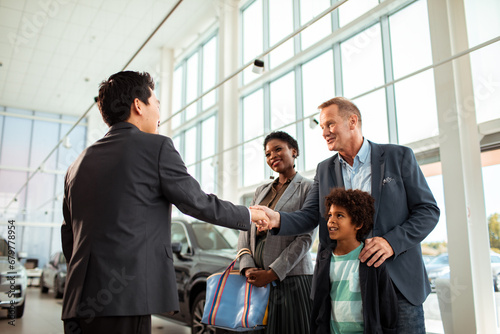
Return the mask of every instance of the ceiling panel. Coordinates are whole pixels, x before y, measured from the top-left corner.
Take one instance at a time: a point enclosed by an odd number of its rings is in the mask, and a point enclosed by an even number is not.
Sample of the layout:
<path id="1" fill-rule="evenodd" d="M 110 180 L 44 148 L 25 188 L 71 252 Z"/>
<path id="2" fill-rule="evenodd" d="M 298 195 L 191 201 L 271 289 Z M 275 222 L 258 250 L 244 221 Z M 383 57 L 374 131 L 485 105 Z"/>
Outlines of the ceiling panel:
<path id="1" fill-rule="evenodd" d="M 19 47 L 15 49 L 11 55 L 13 59 L 14 59 L 28 63 L 32 60 L 35 50 L 36 49 L 25 46 L 19 46 Z"/>
<path id="2" fill-rule="evenodd" d="M 126 3 L 131 1 L 115 0 L 105 0 L 107 1 L 103 1 L 101 6 L 101 10 L 109 11 L 119 13 L 119 14 L 123 12 L 126 7 Z M 165 1 L 171 3 L 174 1 Z"/>
<path id="3" fill-rule="evenodd" d="M 16 94 L 16 95 L 21 91 L 22 85 L 23 84 L 19 83 L 9 82 L 8 85 L 5 86 L 4 90 L 6 94 L 10 94 L 12 95 Z"/>
<path id="4" fill-rule="evenodd" d="M 51 60 L 53 53 L 51 50 L 47 51 L 45 50 L 37 49 L 34 53 L 31 62 L 35 64 L 42 65 L 48 65 Z"/>
<path id="5" fill-rule="evenodd" d="M 120 14 L 116 12 L 108 11 L 104 10 L 100 10 L 94 18 L 92 25 L 91 23 L 92 28 L 99 30 L 103 35 L 107 35 L 112 29 L 113 27 L 117 22 L 120 16 Z"/>
<path id="6" fill-rule="evenodd" d="M 0 8 L 3 7 L 11 9 L 15 9 L 21 11 L 23 10 L 25 4 L 25 0 L 0 0 Z"/>
<path id="7" fill-rule="evenodd" d="M 25 61 L 20 60 L 17 58 L 16 58 L 11 61 L 11 63 L 9 73 L 14 72 L 22 74 L 26 74 L 28 70 L 28 67 L 29 63 Z"/>
<path id="8" fill-rule="evenodd" d="M 8 27 L 17 29 L 19 26 L 19 24 L 23 15 L 23 11 L 7 8 L 2 8 L 2 18 L 0 21 L 0 26 Z"/>
<path id="9" fill-rule="evenodd" d="M 77 4 L 73 11 L 72 10 L 71 23 L 73 24 L 80 25 L 86 27 L 93 21 L 95 16 L 96 16 L 98 11 L 94 8 L 81 4 Z M 84 0 L 79 2 L 84 3 Z"/>
<path id="10" fill-rule="evenodd" d="M 76 41 L 80 42 L 85 34 L 89 27 L 87 26 L 77 25 L 73 23 L 67 23 L 66 27 L 64 28 L 64 32 L 62 36 L 62 39 L 66 41 Z"/>
<path id="11" fill-rule="evenodd" d="M 42 28 L 40 32 L 40 35 L 52 37 L 61 39 L 60 38 L 64 33 L 68 23 L 64 21 L 60 20 L 56 18 L 54 18 L 47 21 L 47 22 Z"/>
<path id="12" fill-rule="evenodd" d="M 29 79 L 29 83 L 35 84 L 39 84 L 41 79 L 45 73 L 47 69 L 43 66 L 39 66 L 41 65 L 33 62 L 28 65 Z"/>
<path id="13" fill-rule="evenodd" d="M 57 54 L 59 54 L 67 56 L 73 56 L 75 53 L 79 45 L 79 41 L 65 41 L 63 42 L 61 41 L 57 48 L 54 52 Z"/>
<path id="14" fill-rule="evenodd" d="M 69 64 L 70 60 L 71 62 L 72 57 L 64 54 L 58 53 L 54 53 L 53 57 L 48 67 L 52 70 L 52 69 L 65 70 Z"/>
<path id="15" fill-rule="evenodd" d="M 40 35 L 37 40 L 37 43 L 36 47 L 37 51 L 44 51 L 48 52 L 52 55 L 59 45 L 60 39 L 48 36 Z"/>
<path id="16" fill-rule="evenodd" d="M 55 6 L 54 10 L 52 12 L 51 18 L 54 18 L 59 19 L 66 22 L 71 22 L 72 15 L 75 10 L 77 3 L 87 3 L 87 0 L 68 0 L 60 1 L 62 0 L 57 0 L 58 3 L 62 3 L 61 5 L 57 6 Z M 52 2 L 57 2 L 53 0 Z"/>
<path id="17" fill-rule="evenodd" d="M 25 73 L 17 72 L 13 71 L 9 71 L 9 72 L 6 79 L 9 84 L 22 84 L 24 80 Z"/>
<path id="18" fill-rule="evenodd" d="M 12 39 L 11 35 L 15 35 L 17 32 L 17 28 L 8 27 L 0 25 L 0 47 L 5 50 L 7 49 L 7 45 L 11 44 Z"/>
<path id="19" fill-rule="evenodd" d="M 23 9 L 23 13 L 27 18 L 31 19 L 36 16 L 42 16 L 45 12 L 45 15 L 47 11 L 50 15 L 56 9 L 58 8 L 55 6 L 59 4 L 55 4 L 51 6 L 47 1 L 40 1 L 26 0 Z M 52 1 L 55 2 L 57 1 Z"/>
<path id="20" fill-rule="evenodd" d="M 85 3 L 86 6 L 92 7 L 97 9 L 101 8 L 101 7 L 105 1 L 106 0 L 86 0 Z"/>
<path id="21" fill-rule="evenodd" d="M 64 113 L 80 116 L 91 104 L 101 81 L 123 68 L 178 1 L 174 0 L 0 0 L 0 84 L 0 107 L 5 106 L 45 112 Z M 162 47 L 181 48 L 191 37 L 184 34 L 199 34 L 199 16 L 214 15 L 214 4 L 220 0 L 184 0 L 174 13 L 136 57 L 130 67 L 141 71 L 148 69 L 158 72 Z"/>

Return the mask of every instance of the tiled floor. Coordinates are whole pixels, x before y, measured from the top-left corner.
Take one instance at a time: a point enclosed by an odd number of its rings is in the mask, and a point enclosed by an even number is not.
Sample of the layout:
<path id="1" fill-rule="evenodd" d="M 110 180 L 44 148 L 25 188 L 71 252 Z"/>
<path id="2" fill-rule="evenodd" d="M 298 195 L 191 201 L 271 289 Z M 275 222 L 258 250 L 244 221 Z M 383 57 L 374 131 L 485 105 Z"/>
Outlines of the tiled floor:
<path id="1" fill-rule="evenodd" d="M 0 310 L 0 333 L 17 334 L 63 334 L 63 328 L 61 318 L 62 299 L 55 299 L 51 291 L 49 294 L 41 294 L 39 287 L 28 287 L 24 316 L 20 319 L 16 319 L 15 326 L 9 324 L 10 319 L 7 318 L 7 310 Z M 189 328 L 163 319 L 155 316 L 152 316 L 152 334 L 187 334 L 191 332 Z"/>

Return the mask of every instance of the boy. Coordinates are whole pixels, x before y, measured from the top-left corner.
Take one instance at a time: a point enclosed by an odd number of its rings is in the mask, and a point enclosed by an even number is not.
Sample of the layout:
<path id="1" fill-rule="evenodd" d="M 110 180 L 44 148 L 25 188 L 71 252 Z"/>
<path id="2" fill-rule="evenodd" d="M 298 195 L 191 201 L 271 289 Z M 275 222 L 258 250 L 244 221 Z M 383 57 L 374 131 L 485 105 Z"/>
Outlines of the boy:
<path id="1" fill-rule="evenodd" d="M 331 247 L 318 254 L 318 259 L 316 271 L 317 283 L 314 294 L 312 316 L 311 333 L 396 333 L 396 329 L 398 317 L 398 304 L 396 294 L 384 264 L 377 268 L 373 266 L 369 267 L 359 261 L 358 257 L 364 245 L 363 241 L 373 226 L 374 200 L 369 193 L 358 190 L 334 188 L 326 199 L 329 238 L 333 241 Z"/>

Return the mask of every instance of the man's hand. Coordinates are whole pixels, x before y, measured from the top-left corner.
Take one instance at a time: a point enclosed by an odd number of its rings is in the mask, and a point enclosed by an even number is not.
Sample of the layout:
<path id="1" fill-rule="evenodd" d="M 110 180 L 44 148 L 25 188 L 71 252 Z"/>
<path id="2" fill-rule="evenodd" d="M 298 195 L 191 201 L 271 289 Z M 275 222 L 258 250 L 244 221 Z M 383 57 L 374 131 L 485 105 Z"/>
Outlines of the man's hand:
<path id="1" fill-rule="evenodd" d="M 256 209 L 252 207 L 250 208 L 251 216 L 251 220 L 255 223 L 256 223 L 258 228 L 259 228 L 259 232 L 261 230 L 259 226 L 267 227 L 268 224 L 270 220 L 268 216 L 265 211 L 257 209 Z M 266 229 L 261 229 L 264 230 Z"/>
<path id="2" fill-rule="evenodd" d="M 277 279 L 278 279 L 278 277 L 274 272 L 272 269 L 266 270 L 255 268 L 248 268 L 245 272 L 245 276 L 247 277 L 247 281 L 252 284 L 258 287 L 263 287 Z"/>
<path id="3" fill-rule="evenodd" d="M 259 231 L 263 231 L 269 229 L 275 228 L 279 228 L 280 226 L 280 216 L 279 212 L 277 212 L 265 206 L 256 205 L 249 208 L 252 212 L 252 221 L 254 221 L 255 222 L 257 226 Z M 267 221 L 266 219 L 258 220 L 254 220 L 253 217 L 253 212 L 255 211 L 260 211 L 265 213 L 267 218 Z"/>
<path id="4" fill-rule="evenodd" d="M 374 237 L 365 240 L 365 245 L 359 256 L 360 261 L 364 262 L 371 257 L 370 261 L 366 265 L 371 266 L 379 267 L 385 260 L 395 254 L 391 246 L 387 241 L 387 240 L 381 237 Z"/>

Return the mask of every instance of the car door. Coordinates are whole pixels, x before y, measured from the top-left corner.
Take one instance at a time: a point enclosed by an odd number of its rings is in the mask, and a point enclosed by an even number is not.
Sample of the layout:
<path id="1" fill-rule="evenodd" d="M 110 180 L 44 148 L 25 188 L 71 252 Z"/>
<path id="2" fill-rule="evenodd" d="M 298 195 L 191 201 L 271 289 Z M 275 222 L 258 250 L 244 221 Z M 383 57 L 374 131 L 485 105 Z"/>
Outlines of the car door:
<path id="1" fill-rule="evenodd" d="M 181 311 L 175 317 L 182 321 L 186 321 L 189 314 L 189 299 L 187 293 L 186 294 L 190 281 L 190 275 L 193 265 L 193 246 L 190 240 L 186 225 L 182 222 L 172 222 L 171 235 L 172 244 L 175 243 L 181 243 L 181 250 L 180 254 L 174 254 L 173 259 L 175 271 L 178 294 L 179 302 Z"/>
<path id="2" fill-rule="evenodd" d="M 46 270 L 44 272 L 44 285 L 50 288 L 53 288 L 54 280 L 55 276 L 57 272 L 57 265 L 59 257 L 59 253 L 55 253 L 51 258 L 49 262 L 46 266 Z"/>

